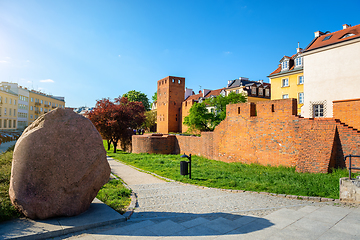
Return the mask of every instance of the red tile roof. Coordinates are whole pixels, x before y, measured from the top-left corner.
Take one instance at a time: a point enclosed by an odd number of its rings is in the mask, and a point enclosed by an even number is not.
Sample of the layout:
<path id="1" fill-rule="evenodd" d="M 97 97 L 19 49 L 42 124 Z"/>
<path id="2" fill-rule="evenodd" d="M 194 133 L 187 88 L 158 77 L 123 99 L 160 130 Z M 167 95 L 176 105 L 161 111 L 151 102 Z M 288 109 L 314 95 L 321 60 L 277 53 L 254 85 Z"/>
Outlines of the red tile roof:
<path id="1" fill-rule="evenodd" d="M 281 71 L 281 64 L 279 64 L 277 69 L 270 74 L 269 76 L 275 74 L 282 72 Z M 282 59 L 285 57 L 290 58 L 288 59 L 293 59 L 294 61 L 294 57 L 297 55 L 295 54 L 290 57 L 286 56 L 285 55 Z M 294 64 L 293 66 L 287 71 L 293 70 L 294 68 Z"/>
<path id="2" fill-rule="evenodd" d="M 329 33 L 322 35 L 314 40 L 305 50 L 305 51 L 309 51 L 315 49 L 338 43 L 352 39 L 359 37 L 360 37 L 360 24 L 355 26 L 346 28 L 332 33 Z M 353 34 L 355 35 L 347 37 L 345 38 L 341 38 L 345 35 L 349 33 Z M 329 39 L 325 40 L 323 39 L 330 36 L 331 36 Z"/>

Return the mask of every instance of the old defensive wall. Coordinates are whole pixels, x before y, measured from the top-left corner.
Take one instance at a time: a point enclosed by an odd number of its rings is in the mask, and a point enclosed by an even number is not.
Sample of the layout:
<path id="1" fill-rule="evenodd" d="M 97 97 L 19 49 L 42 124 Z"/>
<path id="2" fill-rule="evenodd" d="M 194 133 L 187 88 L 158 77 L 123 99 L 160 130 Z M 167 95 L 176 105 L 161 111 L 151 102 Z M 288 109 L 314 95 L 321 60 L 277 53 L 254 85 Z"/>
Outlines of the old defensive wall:
<path id="1" fill-rule="evenodd" d="M 189 136 L 155 134 L 151 135 L 134 135 L 132 141 L 132 148 L 134 153 L 150 153 L 173 154 L 183 153 L 197 155 L 216 160 L 227 162 L 257 163 L 265 165 L 269 164 L 275 166 L 296 166 L 297 171 L 304 172 L 328 172 L 335 167 L 345 167 L 346 165 L 343 160 L 344 156 L 349 154 L 360 155 L 360 131 L 356 130 L 360 128 L 360 99 L 334 102 L 334 118 L 302 118 L 296 115 L 297 111 L 297 104 L 296 99 L 287 99 L 253 103 L 232 104 L 227 106 L 227 118 L 217 126 L 213 132 L 202 132 L 201 137 Z M 343 122 L 351 122 L 353 127 L 350 127 Z M 360 161 L 353 163 L 360 167 Z"/>

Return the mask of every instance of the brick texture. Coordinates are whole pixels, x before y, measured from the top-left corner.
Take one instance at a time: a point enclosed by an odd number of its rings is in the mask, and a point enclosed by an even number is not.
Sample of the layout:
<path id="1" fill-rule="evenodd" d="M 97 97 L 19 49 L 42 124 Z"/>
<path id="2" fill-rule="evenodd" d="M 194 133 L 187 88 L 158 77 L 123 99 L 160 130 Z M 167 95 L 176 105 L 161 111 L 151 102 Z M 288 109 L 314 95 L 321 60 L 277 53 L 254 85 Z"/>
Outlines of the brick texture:
<path id="1" fill-rule="evenodd" d="M 360 131 L 360 99 L 350 99 L 352 100 L 333 101 L 333 116 L 335 119 L 339 119 L 341 122 L 345 123 L 349 126 L 351 126 L 356 129 Z"/>
<path id="2" fill-rule="evenodd" d="M 157 132 L 160 133 L 179 132 L 181 127 L 181 105 L 184 99 L 185 83 L 185 78 L 170 76 L 162 79 L 157 82 Z"/>
<path id="3" fill-rule="evenodd" d="M 227 117 L 215 128 L 214 132 L 202 132 L 201 137 L 167 135 L 161 136 L 148 136 L 146 141 L 143 136 L 133 135 L 133 152 L 166 153 L 183 153 L 203 156 L 211 159 L 229 162 L 258 163 L 265 165 L 282 166 L 296 166 L 297 171 L 306 172 L 328 172 L 335 167 L 347 167 L 343 160 L 346 154 L 360 155 L 360 132 L 346 125 L 339 120 L 328 118 L 305 119 L 296 115 L 297 109 L 296 99 L 285 99 L 254 103 L 244 103 L 227 105 Z M 360 167 L 360 161 L 353 158 L 353 165 Z"/>

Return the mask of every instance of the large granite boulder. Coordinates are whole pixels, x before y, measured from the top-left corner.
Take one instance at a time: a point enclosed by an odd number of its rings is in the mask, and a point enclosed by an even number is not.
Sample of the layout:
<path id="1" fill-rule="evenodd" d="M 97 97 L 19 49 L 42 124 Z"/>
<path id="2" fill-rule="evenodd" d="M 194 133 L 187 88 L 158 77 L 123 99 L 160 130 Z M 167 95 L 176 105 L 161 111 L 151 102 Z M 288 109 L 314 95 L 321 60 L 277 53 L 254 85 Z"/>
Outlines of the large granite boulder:
<path id="1" fill-rule="evenodd" d="M 69 110 L 58 108 L 40 117 L 26 129 L 16 143 L 13 158 L 9 194 L 13 205 L 28 217 L 34 219 L 44 219 L 52 217 L 77 215 L 87 210 L 100 189 L 109 180 L 110 170 L 102 140 L 100 135 L 90 120 Z"/>

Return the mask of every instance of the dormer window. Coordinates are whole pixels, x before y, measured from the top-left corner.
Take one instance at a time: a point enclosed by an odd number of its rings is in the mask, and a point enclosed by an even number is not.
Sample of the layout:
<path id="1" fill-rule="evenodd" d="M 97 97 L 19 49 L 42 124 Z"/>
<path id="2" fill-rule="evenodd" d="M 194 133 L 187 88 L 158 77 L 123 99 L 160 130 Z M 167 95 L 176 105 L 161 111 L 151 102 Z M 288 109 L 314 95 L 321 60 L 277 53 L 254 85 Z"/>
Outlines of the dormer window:
<path id="1" fill-rule="evenodd" d="M 348 33 L 346 34 L 339 39 L 343 39 L 349 37 L 354 36 L 356 35 L 352 33 Z"/>
<path id="2" fill-rule="evenodd" d="M 289 66 L 289 62 L 290 61 L 286 60 L 281 63 L 282 67 L 282 72 L 284 70 L 288 70 Z"/>
<path id="3" fill-rule="evenodd" d="M 252 95 L 256 95 L 256 87 L 251 87 L 251 93 Z"/>
<path id="4" fill-rule="evenodd" d="M 325 41 L 328 40 L 333 36 L 331 35 L 327 36 L 321 41 Z"/>
<path id="5" fill-rule="evenodd" d="M 259 89 L 259 96 L 263 96 L 263 88 L 259 88 L 258 91 Z"/>
<path id="6" fill-rule="evenodd" d="M 297 67 L 299 67 L 303 65 L 303 62 L 302 57 L 299 57 L 295 59 L 296 68 Z"/>

